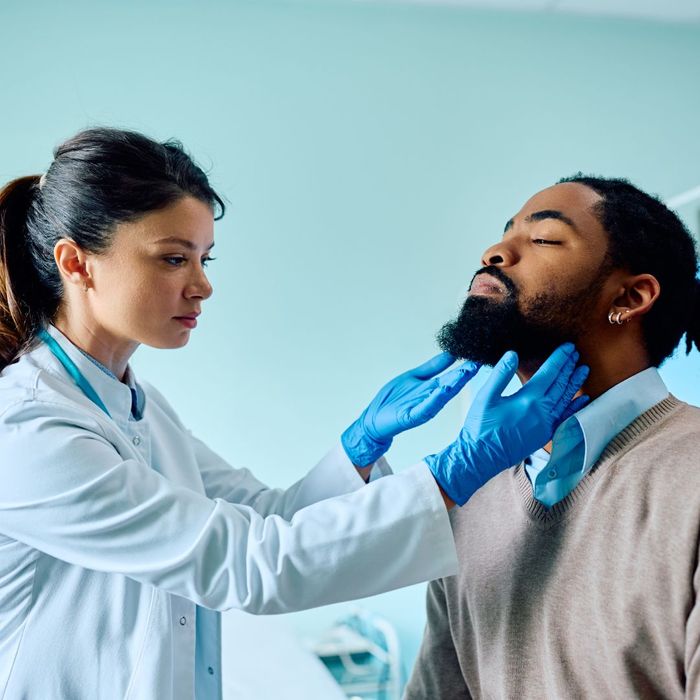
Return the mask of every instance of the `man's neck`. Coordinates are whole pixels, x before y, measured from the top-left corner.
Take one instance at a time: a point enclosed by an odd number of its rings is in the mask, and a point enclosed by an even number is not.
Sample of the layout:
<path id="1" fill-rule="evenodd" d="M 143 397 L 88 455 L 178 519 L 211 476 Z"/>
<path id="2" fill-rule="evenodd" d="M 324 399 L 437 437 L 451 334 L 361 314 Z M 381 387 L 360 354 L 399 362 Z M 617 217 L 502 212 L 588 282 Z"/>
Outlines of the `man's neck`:
<path id="1" fill-rule="evenodd" d="M 638 347 L 627 348 L 623 351 L 619 348 L 609 352 L 600 352 L 588 351 L 584 348 L 580 348 L 581 358 L 578 364 L 587 364 L 590 369 L 589 377 L 577 395 L 586 394 L 593 401 L 614 386 L 651 366 L 646 353 Z M 524 384 L 534 375 L 543 362 L 539 361 L 522 361 L 517 373 L 520 381 Z M 552 445 L 551 440 L 543 449 L 551 453 Z"/>

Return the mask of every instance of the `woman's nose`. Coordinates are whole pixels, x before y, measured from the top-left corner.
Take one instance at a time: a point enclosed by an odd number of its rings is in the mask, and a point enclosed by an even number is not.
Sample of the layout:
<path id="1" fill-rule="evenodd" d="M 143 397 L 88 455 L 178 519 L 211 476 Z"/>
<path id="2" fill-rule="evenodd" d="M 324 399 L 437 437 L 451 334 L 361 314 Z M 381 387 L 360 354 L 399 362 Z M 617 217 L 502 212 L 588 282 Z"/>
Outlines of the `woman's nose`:
<path id="1" fill-rule="evenodd" d="M 187 297 L 195 297 L 203 299 L 207 299 L 213 294 L 213 288 L 206 275 L 202 269 L 196 279 L 192 281 L 187 290 Z"/>

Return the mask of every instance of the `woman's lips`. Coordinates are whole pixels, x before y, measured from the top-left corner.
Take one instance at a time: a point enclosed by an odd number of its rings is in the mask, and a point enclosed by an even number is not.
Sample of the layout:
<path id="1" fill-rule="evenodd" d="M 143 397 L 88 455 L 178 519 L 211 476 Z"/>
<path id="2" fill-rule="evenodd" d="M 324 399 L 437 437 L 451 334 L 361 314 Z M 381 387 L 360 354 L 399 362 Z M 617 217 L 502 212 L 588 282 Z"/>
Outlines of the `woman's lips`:
<path id="1" fill-rule="evenodd" d="M 194 329 L 197 325 L 197 321 L 196 318 L 184 317 L 175 317 L 175 319 L 181 323 L 186 327 L 190 329 Z"/>

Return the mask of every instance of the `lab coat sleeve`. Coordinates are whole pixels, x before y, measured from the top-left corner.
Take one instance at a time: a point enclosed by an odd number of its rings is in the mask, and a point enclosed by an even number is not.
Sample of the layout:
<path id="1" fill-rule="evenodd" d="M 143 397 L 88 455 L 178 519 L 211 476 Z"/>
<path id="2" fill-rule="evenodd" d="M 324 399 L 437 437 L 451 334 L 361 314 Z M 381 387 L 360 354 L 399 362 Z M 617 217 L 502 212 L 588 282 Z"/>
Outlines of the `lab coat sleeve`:
<path id="1" fill-rule="evenodd" d="M 334 447 L 323 458 L 306 476 L 285 490 L 270 488 L 258 480 L 246 469 L 237 469 L 209 448 L 200 440 L 191 435 L 195 455 L 206 493 L 211 498 L 220 498 L 230 502 L 249 505 L 262 515 L 277 514 L 288 519 L 300 509 L 324 499 L 352 492 L 366 485 L 350 461 L 340 443 Z M 370 477 L 371 481 L 391 473 L 389 466 L 382 457 L 374 466 Z"/>
<path id="2" fill-rule="evenodd" d="M 93 416 L 67 406 L 29 401 L 0 415 L 3 451 L 0 463 L 0 532 L 56 558 L 85 568 L 120 574 L 186 598 L 201 606 L 221 610 L 236 608 L 255 613 L 282 613 L 366 596 L 456 572 L 456 555 L 448 516 L 430 471 L 421 463 L 400 474 L 388 476 L 357 490 L 301 508 L 289 521 L 277 515 L 264 517 L 253 508 L 216 499 L 172 483 L 136 459 L 123 459 L 102 433 Z"/>
<path id="3" fill-rule="evenodd" d="M 328 452 L 308 474 L 287 489 L 270 488 L 260 481 L 247 469 L 234 467 L 195 436 L 184 425 L 174 409 L 156 387 L 144 381 L 142 385 L 147 392 L 149 401 L 156 403 L 159 409 L 164 412 L 176 427 L 189 435 L 206 494 L 210 499 L 218 498 L 234 503 L 249 505 L 262 515 L 279 514 L 287 520 L 301 508 L 327 498 L 351 492 L 365 486 L 365 482 L 347 456 L 340 443 Z M 370 476 L 371 481 L 393 473 L 383 456 L 373 466 Z"/>

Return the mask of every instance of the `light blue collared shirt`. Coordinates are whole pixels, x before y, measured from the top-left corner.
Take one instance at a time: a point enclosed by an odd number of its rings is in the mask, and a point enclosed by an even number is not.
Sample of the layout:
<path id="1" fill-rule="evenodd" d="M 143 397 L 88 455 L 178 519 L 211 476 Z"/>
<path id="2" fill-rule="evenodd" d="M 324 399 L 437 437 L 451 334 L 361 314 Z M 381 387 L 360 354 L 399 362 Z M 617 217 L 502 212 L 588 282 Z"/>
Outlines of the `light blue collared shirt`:
<path id="1" fill-rule="evenodd" d="M 526 472 L 533 486 L 533 497 L 550 508 L 568 495 L 591 469 L 611 439 L 643 413 L 670 394 L 656 368 L 652 367 L 638 373 L 611 388 L 561 424 L 554 435 L 551 455 L 543 449 L 538 450 L 525 460 Z"/>
<path id="2" fill-rule="evenodd" d="M 145 395 L 141 387 L 137 383 L 129 366 L 127 366 L 125 376 L 125 383 L 130 389 L 132 398 L 131 415 L 132 419 L 138 421 L 142 419 L 145 406 Z M 74 346 L 88 359 L 105 373 L 116 381 L 120 381 L 113 372 L 91 355 L 78 346 Z"/>

